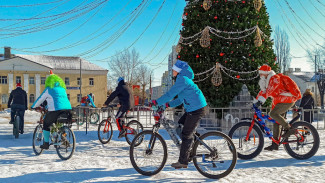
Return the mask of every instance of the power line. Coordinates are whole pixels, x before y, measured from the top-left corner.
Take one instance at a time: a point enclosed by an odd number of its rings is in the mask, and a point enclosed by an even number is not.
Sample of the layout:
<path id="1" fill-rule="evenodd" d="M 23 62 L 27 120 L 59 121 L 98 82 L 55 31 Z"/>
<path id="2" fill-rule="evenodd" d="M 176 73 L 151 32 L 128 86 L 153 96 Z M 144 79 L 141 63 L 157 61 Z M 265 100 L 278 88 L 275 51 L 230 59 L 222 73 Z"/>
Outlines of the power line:
<path id="1" fill-rule="evenodd" d="M 45 3 L 32 4 L 28 5 L 0 5 L 0 8 L 11 8 L 24 7 L 39 6 L 51 4 L 56 3 L 64 0 L 56 0 L 58 1 L 54 1 Z"/>
<path id="2" fill-rule="evenodd" d="M 311 19 L 318 27 L 324 31 L 325 31 L 325 29 L 323 29 L 323 27 L 318 24 L 316 20 L 315 22 L 315 20 L 309 13 L 306 9 L 302 4 L 300 0 L 298 0 L 298 1 L 300 5 Z"/>

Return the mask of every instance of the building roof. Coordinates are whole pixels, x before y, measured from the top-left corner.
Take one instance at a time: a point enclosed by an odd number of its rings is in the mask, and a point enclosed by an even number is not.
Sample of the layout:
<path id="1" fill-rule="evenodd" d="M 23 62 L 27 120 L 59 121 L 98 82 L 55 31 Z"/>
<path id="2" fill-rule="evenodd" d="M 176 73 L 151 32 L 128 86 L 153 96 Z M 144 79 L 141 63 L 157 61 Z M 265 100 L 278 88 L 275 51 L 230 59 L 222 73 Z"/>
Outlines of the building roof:
<path id="1" fill-rule="evenodd" d="M 293 73 L 289 73 L 300 79 L 306 82 L 310 82 L 312 77 L 314 76 L 314 72 L 291 72 Z"/>
<path id="2" fill-rule="evenodd" d="M 25 59 L 30 61 L 50 68 L 56 70 L 80 70 L 80 57 L 71 57 L 57 56 L 37 55 L 27 55 L 15 54 L 13 58 L 18 57 Z M 95 64 L 89 62 L 81 58 L 81 66 L 82 70 L 101 71 L 105 71 L 108 69 L 105 69 Z"/>
<path id="3" fill-rule="evenodd" d="M 310 82 L 315 82 L 315 78 L 316 80 L 325 79 L 325 74 L 321 74 L 317 73 L 317 74 L 313 76 L 310 80 Z"/>

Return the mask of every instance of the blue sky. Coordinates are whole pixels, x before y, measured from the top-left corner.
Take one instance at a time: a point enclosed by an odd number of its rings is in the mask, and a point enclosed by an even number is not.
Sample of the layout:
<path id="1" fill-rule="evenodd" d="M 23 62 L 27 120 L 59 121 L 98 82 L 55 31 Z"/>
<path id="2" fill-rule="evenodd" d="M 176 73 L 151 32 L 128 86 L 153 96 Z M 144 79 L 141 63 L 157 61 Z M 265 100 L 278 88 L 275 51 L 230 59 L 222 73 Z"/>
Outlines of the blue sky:
<path id="1" fill-rule="evenodd" d="M 151 63 L 152 68 L 156 68 L 155 73 L 155 77 L 153 85 L 159 85 L 163 71 L 167 70 L 168 55 L 171 51 L 171 46 L 177 43 L 179 36 L 179 30 L 181 26 L 181 18 L 185 4 L 185 0 L 122 0 L 111 0 L 107 1 L 101 0 L 48 0 L 44 1 L 30 0 L 13 0 L 9 1 L 0 1 L 0 47 L 5 46 L 9 46 L 13 48 L 13 53 L 26 54 L 39 54 L 69 56 L 76 56 L 80 55 L 88 60 L 105 68 L 108 68 L 107 62 L 110 56 L 114 55 L 116 52 L 128 47 L 135 48 L 140 52 L 140 56 L 144 61 Z M 291 46 L 291 54 L 298 57 L 306 55 L 304 50 L 309 49 L 317 44 L 323 44 L 325 35 L 324 16 L 317 11 L 314 6 L 323 12 L 325 12 L 325 0 L 288 0 L 288 2 L 300 18 L 308 24 L 302 23 L 298 24 L 284 0 L 265 0 L 266 5 L 270 16 L 270 23 L 273 29 L 277 24 L 288 33 Z M 78 6 L 85 14 L 63 25 L 51 27 L 50 29 L 26 34 L 31 27 L 38 28 L 31 30 L 36 30 L 75 16 L 77 13 L 60 17 L 58 14 L 69 11 Z M 293 58 L 291 67 L 301 67 L 303 70 L 310 71 L 313 69 L 306 63 L 306 58 Z M 37 16 L 42 17 L 53 16 L 51 18 L 17 21 L 9 20 L 26 19 Z M 132 11 L 143 2 L 142 6 L 144 11 Z M 83 40 L 82 44 L 71 48 L 66 48 L 77 42 Z M 12 37 L 17 29 L 25 29 L 30 28 L 21 32 L 16 36 Z M 126 21 L 136 13 L 140 14 L 132 21 Z M 312 20 L 299 3 L 300 2 L 314 19 Z M 38 4 L 41 3 L 49 3 L 49 4 L 34 6 L 20 6 L 25 5 Z M 121 27 L 129 25 L 125 31 L 121 31 Z M 297 39 L 304 48 L 301 48 L 293 36 Z M 303 36 L 297 34 L 294 28 L 295 27 Z M 292 26 L 287 19 L 286 16 L 292 21 Z M 300 41 L 305 36 L 308 40 Z M 279 7 L 283 7 L 285 15 Z M 39 25 L 40 21 L 44 23 L 42 26 Z M 18 6 L 20 7 L 7 7 L 9 6 Z M 289 33 L 290 29 L 294 34 Z M 25 49 L 35 47 L 34 49 Z M 55 20 L 47 21 L 54 18 Z M 93 52 L 87 53 L 88 50 Z M 313 20 L 319 24 L 314 23 Z M 317 35 L 317 33 L 324 36 Z"/>

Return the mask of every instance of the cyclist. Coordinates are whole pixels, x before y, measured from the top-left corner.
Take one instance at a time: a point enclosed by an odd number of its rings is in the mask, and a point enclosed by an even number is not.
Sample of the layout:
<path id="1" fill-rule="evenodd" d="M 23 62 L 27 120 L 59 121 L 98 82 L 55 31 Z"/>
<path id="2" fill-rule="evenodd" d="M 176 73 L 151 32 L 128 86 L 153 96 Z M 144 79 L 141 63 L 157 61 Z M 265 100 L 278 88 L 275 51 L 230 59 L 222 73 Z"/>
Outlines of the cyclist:
<path id="1" fill-rule="evenodd" d="M 281 73 L 277 74 L 272 70 L 270 66 L 265 64 L 259 68 L 260 79 L 259 84 L 261 90 L 254 101 L 254 103 L 258 106 L 264 103 L 268 97 L 273 97 L 272 110 L 269 115 L 280 124 L 275 123 L 273 127 L 274 139 L 278 141 L 280 134 L 280 128 L 279 124 L 287 131 L 283 135 L 284 139 L 295 133 L 295 129 L 291 128 L 291 126 L 287 123 L 283 117 L 287 110 L 289 110 L 295 103 L 295 102 L 301 98 L 301 94 L 299 89 L 296 83 L 289 77 L 282 74 Z M 270 151 L 274 150 L 278 150 L 278 144 L 271 142 L 273 144 L 263 149 Z"/>
<path id="2" fill-rule="evenodd" d="M 21 120 L 20 122 L 19 129 L 20 133 L 23 134 L 24 132 L 24 114 L 26 109 L 27 111 L 27 96 L 26 91 L 23 90 L 21 84 L 19 83 L 16 84 L 16 89 L 11 91 L 10 96 L 8 102 L 8 108 L 11 108 L 11 119 L 9 123 L 12 124 L 13 124 L 15 114 L 19 109 L 19 113 L 18 114 Z"/>
<path id="3" fill-rule="evenodd" d="M 96 108 L 96 106 L 93 101 L 93 94 L 92 93 L 88 94 L 88 95 L 83 97 L 81 100 L 81 106 L 88 106 L 88 105 L 92 107 Z"/>
<path id="4" fill-rule="evenodd" d="M 181 168 L 187 168 L 190 154 L 189 150 L 194 140 L 194 133 L 199 124 L 200 119 L 205 115 L 205 110 L 207 105 L 206 100 L 202 92 L 198 87 L 193 81 L 194 77 L 194 73 L 188 63 L 180 60 L 177 61 L 172 68 L 173 70 L 173 78 L 176 78 L 176 82 L 172 87 L 167 93 L 156 100 L 151 101 L 151 105 L 156 106 L 154 105 L 169 107 L 175 107 L 183 104 L 185 109 L 185 114 L 179 119 L 178 123 L 184 125 L 181 135 L 182 141 L 178 162 L 172 164 L 170 165 L 176 169 Z M 178 95 L 178 97 L 174 101 L 173 98 Z"/>
<path id="5" fill-rule="evenodd" d="M 54 74 L 50 71 L 51 75 L 46 79 L 45 84 L 45 89 L 43 92 L 34 103 L 31 108 L 35 108 L 39 106 L 40 106 L 46 99 L 48 108 L 48 112 L 45 117 L 44 121 L 43 130 L 44 141 L 43 145 L 40 146 L 40 148 L 45 149 L 49 149 L 49 148 L 50 126 L 57 121 L 57 119 L 62 112 L 62 111 L 67 110 L 72 110 L 71 105 L 68 99 L 66 91 L 66 86 L 63 80 L 58 76 Z"/>
<path id="6" fill-rule="evenodd" d="M 118 138 L 121 138 L 125 136 L 126 132 L 123 122 L 120 118 L 123 118 L 128 111 L 128 110 L 132 108 L 133 104 L 132 99 L 132 95 L 127 85 L 125 84 L 124 79 L 123 77 L 119 77 L 117 81 L 118 85 L 115 90 L 116 91 L 112 92 L 110 96 L 108 97 L 103 106 L 106 106 L 115 99 L 116 95 L 118 97 L 120 106 L 118 111 L 115 117 L 116 119 L 117 124 L 119 125 L 121 130 L 120 131 Z"/>

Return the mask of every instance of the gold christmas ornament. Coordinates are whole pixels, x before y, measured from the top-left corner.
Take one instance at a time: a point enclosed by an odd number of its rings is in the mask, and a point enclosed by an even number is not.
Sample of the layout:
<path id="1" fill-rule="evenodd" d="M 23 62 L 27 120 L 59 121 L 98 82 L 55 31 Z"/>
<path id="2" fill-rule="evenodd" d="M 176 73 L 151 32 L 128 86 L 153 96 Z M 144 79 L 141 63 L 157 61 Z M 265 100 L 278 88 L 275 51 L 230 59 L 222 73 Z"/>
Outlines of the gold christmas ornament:
<path id="1" fill-rule="evenodd" d="M 180 43 L 178 43 L 176 47 L 176 52 L 179 53 L 180 53 L 181 49 L 182 48 Z"/>
<path id="2" fill-rule="evenodd" d="M 202 37 L 200 39 L 200 45 L 205 48 L 210 46 L 210 42 L 209 27 L 207 27 L 203 30 L 202 35 Z"/>
<path id="3" fill-rule="evenodd" d="M 253 1 L 254 5 L 254 7 L 258 12 L 262 6 L 262 1 L 260 0 L 255 0 Z"/>
<path id="4" fill-rule="evenodd" d="M 222 83 L 222 77 L 220 69 L 220 67 L 219 63 L 216 63 L 216 68 L 214 73 L 211 79 L 212 84 L 215 86 L 220 86 Z"/>
<path id="5" fill-rule="evenodd" d="M 262 41 L 260 33 L 260 30 L 258 26 L 256 29 L 256 34 L 255 38 L 254 43 L 256 47 L 260 47 L 262 45 Z"/>
<path id="6" fill-rule="evenodd" d="M 206 10 L 210 9 L 210 8 L 212 5 L 212 1 L 210 0 L 204 0 L 203 3 L 203 8 Z"/>

